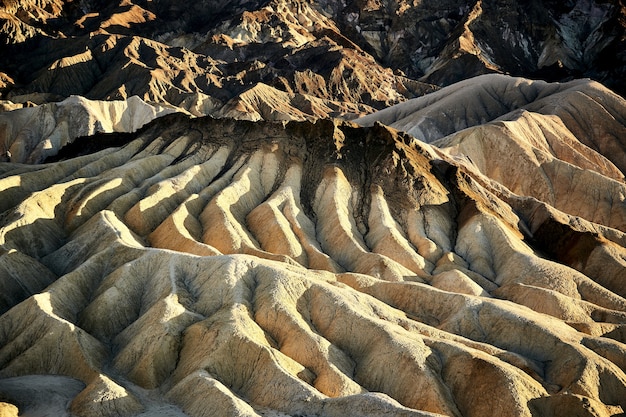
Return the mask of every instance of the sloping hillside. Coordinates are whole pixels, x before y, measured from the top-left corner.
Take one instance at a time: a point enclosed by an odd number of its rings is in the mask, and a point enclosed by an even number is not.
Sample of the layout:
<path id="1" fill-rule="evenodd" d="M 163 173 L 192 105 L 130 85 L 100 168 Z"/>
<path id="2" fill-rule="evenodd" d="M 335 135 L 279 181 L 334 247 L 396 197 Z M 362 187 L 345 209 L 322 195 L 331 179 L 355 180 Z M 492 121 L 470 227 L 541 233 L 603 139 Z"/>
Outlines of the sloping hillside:
<path id="1" fill-rule="evenodd" d="M 167 410 L 175 415 L 380 415 L 523 416 L 586 412 L 609 416 L 626 409 L 625 343 L 626 303 L 623 281 L 626 240 L 621 215 L 624 185 L 597 167 L 612 165 L 597 153 L 595 162 L 597 186 L 586 187 L 591 196 L 601 186 L 613 201 L 607 222 L 597 209 L 589 217 L 576 212 L 576 201 L 558 208 L 530 196 L 519 195 L 481 174 L 478 168 L 380 124 L 369 128 L 331 121 L 277 123 L 240 121 L 168 115 L 127 137 L 127 145 L 75 157 L 68 151 L 58 163 L 31 166 L 2 163 L 1 281 L 3 286 L 0 351 L 0 387 L 7 400 L 26 412 L 40 409 L 47 401 L 22 379 L 43 374 L 71 377 L 76 390 L 64 390 L 71 412 L 80 415 L 156 415 Z M 503 170 L 517 161 L 512 153 L 497 160 Z M 577 168 L 553 154 L 554 162 Z M 572 145 L 566 137 L 559 146 Z"/>
<path id="2" fill-rule="evenodd" d="M 0 9 L 0 416 L 135 417 L 290 416 L 616 417 L 626 415 L 626 131 L 625 71 L 626 7 L 622 0 L 523 1 L 285 0 L 174 1 L 170 0 L 3 0 Z"/>

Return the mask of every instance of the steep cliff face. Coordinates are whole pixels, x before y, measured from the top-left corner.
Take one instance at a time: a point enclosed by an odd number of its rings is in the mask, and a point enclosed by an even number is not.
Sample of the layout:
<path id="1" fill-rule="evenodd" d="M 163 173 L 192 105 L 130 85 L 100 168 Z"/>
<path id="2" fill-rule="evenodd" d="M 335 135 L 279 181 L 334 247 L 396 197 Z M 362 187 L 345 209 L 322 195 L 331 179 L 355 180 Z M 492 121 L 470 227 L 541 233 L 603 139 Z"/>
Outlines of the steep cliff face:
<path id="1" fill-rule="evenodd" d="M 600 135 L 624 124 L 626 105 L 621 98 L 594 84 L 557 85 L 530 83 L 518 86 L 528 99 L 506 95 L 497 103 L 511 102 L 507 113 L 476 89 L 468 94 L 462 85 L 443 91 L 421 110 L 437 113 L 442 95 L 475 110 L 475 120 L 502 118 L 479 125 L 468 116 L 469 131 L 447 117 L 450 134 L 440 140 L 440 149 L 378 123 L 368 127 L 336 121 L 273 123 L 167 115 L 150 123 L 115 146 L 89 154 L 77 143 L 59 153 L 60 162 L 38 165 L 0 163 L 0 284 L 0 394 L 24 414 L 55 408 L 60 414 L 109 416 L 160 415 L 478 416 L 619 415 L 626 409 L 626 293 L 623 286 L 626 249 L 623 173 L 601 146 L 593 151 L 565 117 L 581 95 L 596 95 L 586 107 Z M 545 194 L 535 195 L 524 183 L 547 177 Z M 493 88 L 526 81 L 504 77 L 489 81 Z M 519 169 L 528 177 L 501 174 Z"/>

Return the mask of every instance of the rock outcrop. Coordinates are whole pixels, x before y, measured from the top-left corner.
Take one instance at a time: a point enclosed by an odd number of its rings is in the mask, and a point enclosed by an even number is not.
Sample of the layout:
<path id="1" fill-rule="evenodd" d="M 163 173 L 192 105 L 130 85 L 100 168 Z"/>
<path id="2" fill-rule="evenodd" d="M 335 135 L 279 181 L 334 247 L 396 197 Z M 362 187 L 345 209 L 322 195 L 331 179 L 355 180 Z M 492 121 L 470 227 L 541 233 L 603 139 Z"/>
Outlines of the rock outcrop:
<path id="1" fill-rule="evenodd" d="M 4 52 L 0 61 L 0 72 L 7 81 L 2 86 L 3 99 L 16 103 L 58 101 L 71 95 L 79 95 L 94 100 L 121 100 L 135 95 L 146 101 L 167 104 L 196 115 L 240 115 L 249 112 L 279 120 L 288 115 L 299 120 L 330 116 L 355 117 L 433 91 L 436 87 L 397 74 L 376 62 L 374 58 L 341 34 L 334 21 L 309 2 L 274 0 L 269 2 L 249 2 L 242 4 L 215 2 L 202 2 L 188 9 L 169 2 L 58 2 L 53 6 L 28 2 L 4 5 L 0 10 L 0 18 L 5 20 Z"/>
<path id="2" fill-rule="evenodd" d="M 500 129 L 502 140 L 546 156 L 574 171 L 583 167 L 598 178 L 586 193 L 601 189 L 614 200 L 608 219 L 596 211 L 580 213 L 573 199 L 558 207 L 488 178 L 482 167 L 452 152 L 454 134 L 442 150 L 378 123 L 368 127 L 328 120 L 280 123 L 167 115 L 126 136 L 126 144 L 86 154 L 73 148 L 61 153 L 59 162 L 32 166 L 0 162 L 3 216 L 0 228 L 2 298 L 0 324 L 0 375 L 7 382 L 42 374 L 62 375 L 80 384 L 67 409 L 76 415 L 125 416 L 167 410 L 182 416 L 230 415 L 499 416 L 578 415 L 617 415 L 626 410 L 626 293 L 623 285 L 626 236 L 619 218 L 620 169 L 569 136 L 545 136 L 548 143 L 522 141 L 524 129 L 556 128 L 564 123 L 528 112 L 519 116 L 515 130 L 498 121 L 475 128 Z M 25 403 L 0 382 L 1 400 L 25 409 L 38 402 Z M 493 162 L 504 168 L 518 162 L 516 153 L 503 154 Z M 600 88 L 597 104 L 617 99 Z M 611 108 L 614 120 L 624 113 L 625 105 Z M 577 160 L 575 150 L 589 157 L 584 163 Z"/>

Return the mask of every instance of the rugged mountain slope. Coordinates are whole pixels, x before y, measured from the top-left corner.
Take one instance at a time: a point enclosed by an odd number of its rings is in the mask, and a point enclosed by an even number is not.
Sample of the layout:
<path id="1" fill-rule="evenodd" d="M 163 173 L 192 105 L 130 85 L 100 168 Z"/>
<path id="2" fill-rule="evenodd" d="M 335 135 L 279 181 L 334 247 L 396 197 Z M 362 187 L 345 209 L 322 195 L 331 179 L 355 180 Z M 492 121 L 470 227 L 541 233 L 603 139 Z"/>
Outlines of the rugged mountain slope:
<path id="1" fill-rule="evenodd" d="M 560 2 L 474 0 L 460 2 L 387 0 L 383 1 L 285 0 L 257 1 L 200 1 L 184 7 L 172 0 L 73 1 L 4 1 L 0 6 L 0 45 L 0 93 L 13 103 L 58 101 L 74 94 L 97 100 L 121 99 L 136 95 L 147 101 L 168 103 L 198 115 L 243 115 L 232 110 L 244 109 L 272 119 L 297 118 L 301 120 L 330 115 L 351 118 L 433 91 L 433 84 L 445 85 L 480 74 L 495 72 L 559 80 L 587 75 L 624 94 L 626 8 L 621 0 L 601 1 L 583 0 Z M 307 104 L 317 99 L 323 102 L 307 108 Z"/>
<path id="2" fill-rule="evenodd" d="M 499 72 L 558 80 L 570 76 L 585 76 L 600 80 L 624 93 L 626 7 L 622 0 L 606 1 L 574 0 L 570 1 L 535 1 L 481 0 L 459 1 L 424 0 L 417 2 L 402 0 L 357 0 L 342 2 L 331 0 L 319 0 L 328 10 L 332 10 L 342 32 L 369 52 L 385 65 L 405 71 L 410 77 L 420 77 L 436 84 L 448 84 L 487 72 Z"/>
<path id="3" fill-rule="evenodd" d="M 597 127 L 623 126 L 626 105 L 618 97 L 592 84 L 565 86 L 536 83 L 523 86 L 546 98 L 562 92 L 550 116 L 528 111 L 516 120 L 487 124 L 446 137 L 443 151 L 377 123 L 369 127 L 331 121 L 275 123 L 194 118 L 175 113 L 158 119 L 126 138 L 126 145 L 87 154 L 76 145 L 61 152 L 59 162 L 39 165 L 0 163 L 1 245 L 0 393 L 26 414 L 51 404 L 38 390 L 33 375 L 52 375 L 47 383 L 69 402 L 69 412 L 79 415 L 323 415 L 475 416 L 620 415 L 626 408 L 626 293 L 624 283 L 626 239 L 623 217 L 624 182 L 619 169 L 599 152 L 589 149 L 558 117 L 585 88 L 597 91 L 589 117 L 605 121 Z M 602 196 L 595 211 L 580 212 L 575 200 L 545 202 L 488 178 L 478 158 L 474 164 L 453 152 L 471 137 L 484 138 L 476 152 L 488 152 L 493 128 L 501 141 L 533 153 L 546 173 L 548 164 L 570 172 L 558 177 L 563 183 L 587 171 L 593 179 L 577 190 L 576 198 Z M 510 151 L 493 160 L 503 171 L 526 160 Z M 461 85 L 446 93 L 459 101 L 469 99 Z M 484 98 L 481 119 L 494 117 L 493 104 Z M 539 100 L 515 101 L 518 107 Z"/>
<path id="4" fill-rule="evenodd" d="M 159 2 L 57 2 L 54 6 L 27 2 L 4 5 L 6 52 L 0 60 L 0 72 L 4 73 L 4 98 L 13 102 L 58 100 L 72 94 L 98 100 L 121 99 L 136 95 L 147 101 L 171 104 L 197 115 L 231 115 L 242 99 L 250 104 L 250 96 L 254 96 L 252 111 L 271 117 L 264 108 L 273 106 L 277 92 L 266 96 L 269 89 L 279 89 L 281 96 L 280 108 L 273 112 L 278 119 L 294 118 L 297 108 L 299 119 L 328 116 L 352 117 L 432 91 L 434 87 L 398 75 L 376 63 L 374 59 L 341 35 L 334 22 L 309 3 L 276 0 L 269 2 L 251 2 L 245 5 L 225 4 L 220 12 L 212 2 L 198 3 L 193 10 Z M 293 107 L 293 101 L 307 102 L 322 101 L 319 105 Z"/>

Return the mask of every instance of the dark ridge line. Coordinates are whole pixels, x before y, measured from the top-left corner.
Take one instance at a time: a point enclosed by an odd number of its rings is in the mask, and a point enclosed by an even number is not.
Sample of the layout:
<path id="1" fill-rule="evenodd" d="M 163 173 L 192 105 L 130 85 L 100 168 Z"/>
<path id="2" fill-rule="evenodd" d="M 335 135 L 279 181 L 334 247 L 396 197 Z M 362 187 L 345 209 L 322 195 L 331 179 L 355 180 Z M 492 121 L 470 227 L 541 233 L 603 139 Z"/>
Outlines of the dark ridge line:
<path id="1" fill-rule="evenodd" d="M 98 152 L 110 148 L 119 148 L 124 146 L 138 138 L 144 133 L 157 125 L 162 124 L 166 126 L 176 124 L 181 118 L 190 119 L 190 117 L 181 113 L 173 113 L 156 118 L 149 122 L 134 132 L 110 132 L 112 133 L 97 132 L 92 135 L 80 136 L 61 148 L 57 154 L 48 156 L 44 160 L 42 164 L 58 162 Z M 148 140 L 145 145 L 149 144 Z"/>

